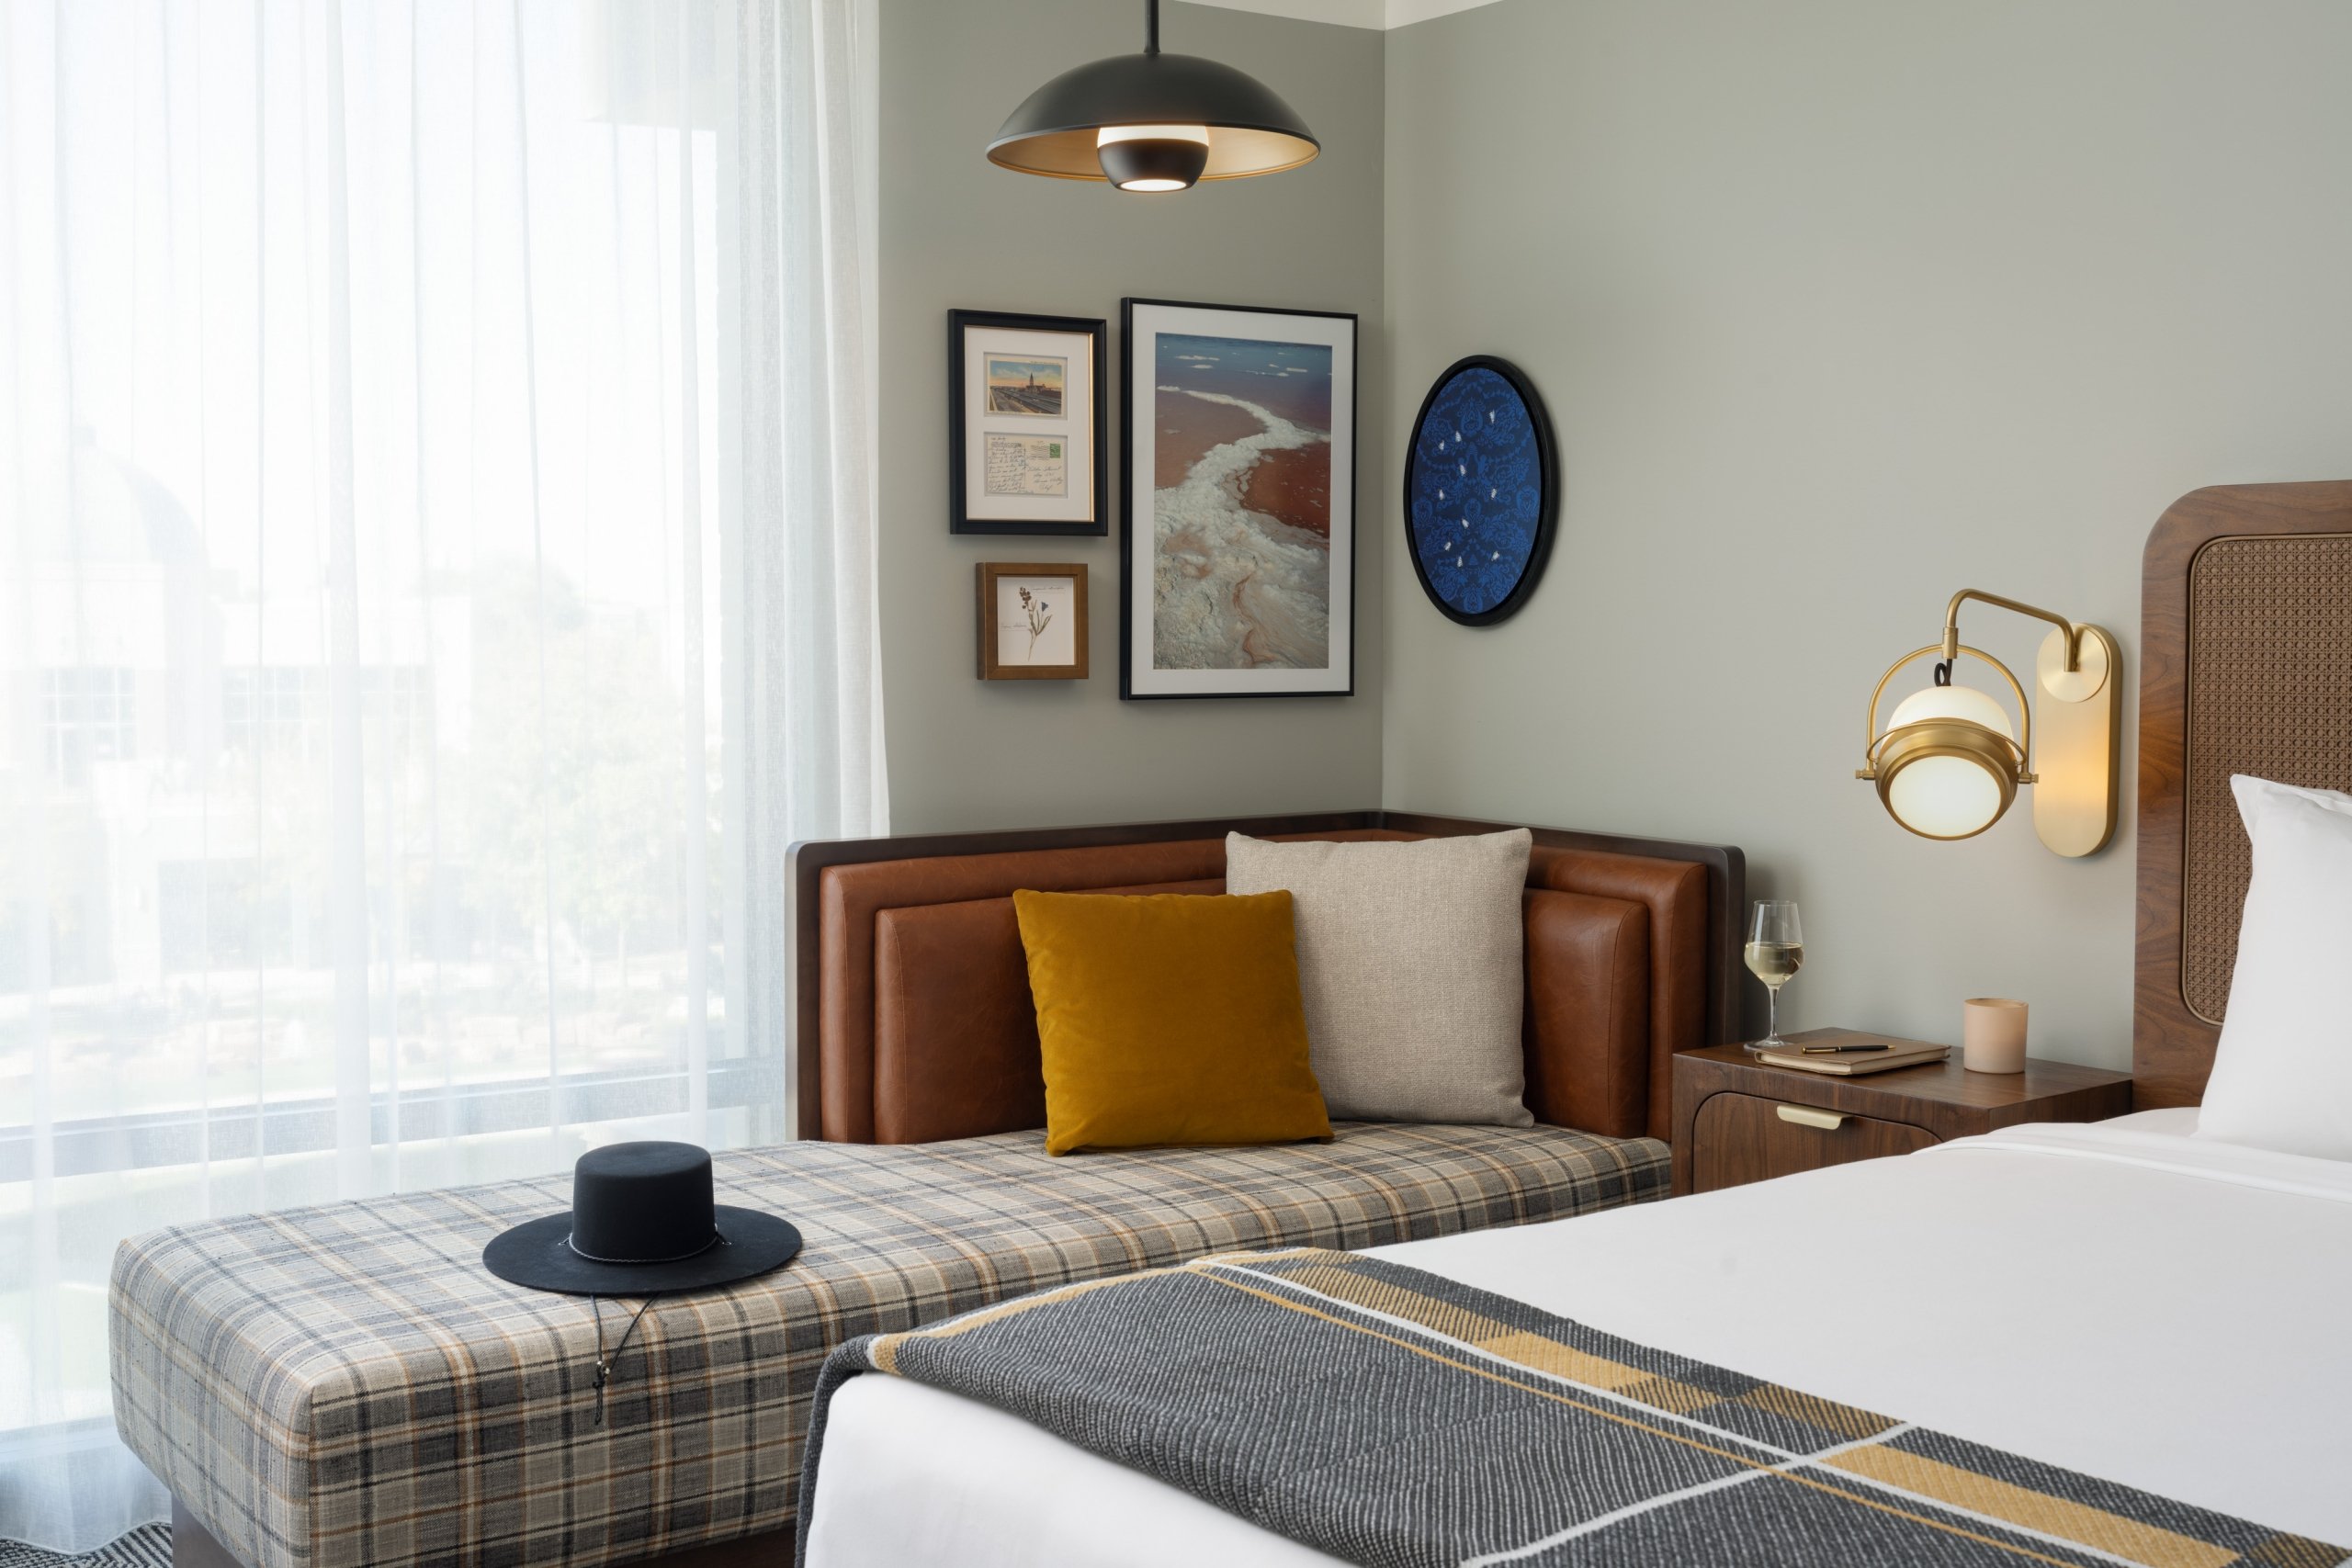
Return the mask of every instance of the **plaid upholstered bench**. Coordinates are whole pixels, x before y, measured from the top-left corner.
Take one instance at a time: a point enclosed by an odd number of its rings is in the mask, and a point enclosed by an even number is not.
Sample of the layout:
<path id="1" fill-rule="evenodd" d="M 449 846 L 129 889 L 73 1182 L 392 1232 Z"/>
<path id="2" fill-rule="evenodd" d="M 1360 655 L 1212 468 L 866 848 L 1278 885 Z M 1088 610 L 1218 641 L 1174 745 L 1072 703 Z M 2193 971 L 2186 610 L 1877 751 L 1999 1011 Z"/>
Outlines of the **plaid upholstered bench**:
<path id="1" fill-rule="evenodd" d="M 483 1244 L 508 1225 L 569 1206 L 566 1178 L 333 1205 L 162 1231 L 119 1249 L 112 1286 L 115 1406 L 122 1435 L 175 1493 L 178 1568 L 340 1568 L 365 1563 L 592 1564 L 662 1557 L 774 1564 L 790 1554 L 803 1432 L 819 1366 L 843 1338 L 910 1326 L 1033 1290 L 1243 1247 L 1305 1245 L 1346 1248 L 1566 1216 L 1666 1194 L 1672 1055 L 1737 1036 L 1744 861 L 1736 849 L 1537 829 L 1526 894 L 1526 1099 L 1534 1128 L 1347 1125 L 1330 1145 L 1044 1156 L 1044 1092 L 1033 1006 L 1009 894 L 1017 888 L 1215 893 L 1223 887 L 1225 834 L 1395 840 L 1500 827 L 1380 810 L 1303 816 L 797 844 L 790 860 L 798 1144 L 718 1157 L 721 1201 L 772 1210 L 800 1226 L 807 1247 L 787 1269 L 724 1290 L 657 1301 L 598 1402 L 595 1319 L 588 1302 L 507 1286 L 481 1268 Z"/>
<path id="2" fill-rule="evenodd" d="M 484 1242 L 511 1224 L 568 1206 L 566 1177 L 357 1201 L 169 1228 L 122 1245 L 111 1284 L 114 1404 L 122 1436 L 175 1495 L 181 1568 L 231 1560 L 254 1568 L 356 1568 L 359 1564 L 620 1562 L 741 1541 L 741 1561 L 785 1562 L 793 1520 L 808 1404 L 820 1362 L 845 1337 L 906 1327 L 1031 1290 L 1236 1248 L 1297 1244 L 1345 1248 L 1561 1217 L 1665 1195 L 1669 1173 L 1665 1144 L 1535 1128 L 1347 1125 L 1331 1145 L 1046 1156 L 1035 1130 L 895 1148 L 808 1142 L 717 1157 L 722 1201 L 773 1210 L 798 1224 L 808 1246 L 789 1268 L 722 1291 L 657 1300 L 600 1400 L 593 1383 L 598 1334 L 589 1302 L 504 1285 L 480 1266 Z"/>

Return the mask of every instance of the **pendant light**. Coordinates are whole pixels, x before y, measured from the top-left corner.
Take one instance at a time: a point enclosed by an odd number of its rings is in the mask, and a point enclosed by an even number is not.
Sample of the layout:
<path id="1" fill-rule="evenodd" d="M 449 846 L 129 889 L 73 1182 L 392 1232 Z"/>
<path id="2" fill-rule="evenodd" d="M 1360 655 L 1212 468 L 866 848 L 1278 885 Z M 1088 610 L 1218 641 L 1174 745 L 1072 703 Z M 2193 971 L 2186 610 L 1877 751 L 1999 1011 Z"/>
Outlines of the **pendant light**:
<path id="1" fill-rule="evenodd" d="M 1158 0 L 1146 0 L 1146 47 L 1143 54 L 1114 56 L 1069 70 L 1040 87 L 1012 113 L 986 151 L 992 164 L 1020 172 L 1059 178 L 1109 181 L 1125 191 L 1179 192 L 1199 182 L 1275 173 L 1300 166 L 1318 155 L 1319 143 L 1295 110 L 1266 86 L 1240 70 L 1205 58 L 1159 52 Z"/>

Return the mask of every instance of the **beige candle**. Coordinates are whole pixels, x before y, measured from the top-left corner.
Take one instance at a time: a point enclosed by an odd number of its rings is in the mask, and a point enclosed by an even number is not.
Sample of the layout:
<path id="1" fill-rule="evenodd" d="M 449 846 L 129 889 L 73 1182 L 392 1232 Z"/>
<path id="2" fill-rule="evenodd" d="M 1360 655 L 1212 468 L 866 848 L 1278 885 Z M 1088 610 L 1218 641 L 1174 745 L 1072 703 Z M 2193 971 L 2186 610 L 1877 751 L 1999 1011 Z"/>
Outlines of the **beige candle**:
<path id="1" fill-rule="evenodd" d="M 1969 1071 L 1990 1074 L 2018 1074 L 2025 1069 L 2029 1005 L 2023 1001 L 2007 998 L 1981 998 L 1966 999 L 1963 1004 L 1963 1066 Z"/>

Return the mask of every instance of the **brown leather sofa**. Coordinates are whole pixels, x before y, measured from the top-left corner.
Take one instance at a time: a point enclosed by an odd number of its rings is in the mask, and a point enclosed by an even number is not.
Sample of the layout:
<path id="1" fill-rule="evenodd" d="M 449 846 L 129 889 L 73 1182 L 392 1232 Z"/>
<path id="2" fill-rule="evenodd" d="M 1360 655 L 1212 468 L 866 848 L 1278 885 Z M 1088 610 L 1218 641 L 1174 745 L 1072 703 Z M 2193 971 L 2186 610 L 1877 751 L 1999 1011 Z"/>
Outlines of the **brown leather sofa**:
<path id="1" fill-rule="evenodd" d="M 1275 838 L 1399 840 L 1498 830 L 1502 825 L 1379 810 L 1258 818 L 800 843 L 791 851 L 799 1134 L 849 1143 L 921 1143 L 1043 1126 L 1044 1097 L 1034 1010 L 1010 895 L 1015 890 L 1221 893 L 1227 830 Z M 1526 897 L 1526 1101 L 1539 1121 L 1618 1137 L 1668 1136 L 1672 1054 L 1740 1037 L 1739 924 L 1744 900 L 1744 857 L 1732 848 L 1536 829 Z"/>

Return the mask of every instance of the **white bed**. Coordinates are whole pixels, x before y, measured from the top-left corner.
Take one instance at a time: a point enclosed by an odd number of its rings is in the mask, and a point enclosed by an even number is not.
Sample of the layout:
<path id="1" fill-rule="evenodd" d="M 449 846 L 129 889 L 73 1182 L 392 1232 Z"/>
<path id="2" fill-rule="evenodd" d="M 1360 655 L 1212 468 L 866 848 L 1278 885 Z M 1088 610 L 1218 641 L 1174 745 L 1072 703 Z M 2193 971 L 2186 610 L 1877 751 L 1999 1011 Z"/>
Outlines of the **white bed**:
<path id="1" fill-rule="evenodd" d="M 1670 1202 L 1377 1249 L 1377 1255 L 1520 1299 L 1621 1336 L 2041 1460 L 2324 1540 L 2352 1541 L 2352 1165 L 2190 1140 L 2196 1111 L 2170 1109 L 2088 1126 L 2040 1125 Z M 811 1568 L 920 1563 L 1321 1564 L 1334 1562 L 987 1407 L 898 1378 L 854 1379 L 834 1399 L 812 1506 Z"/>

